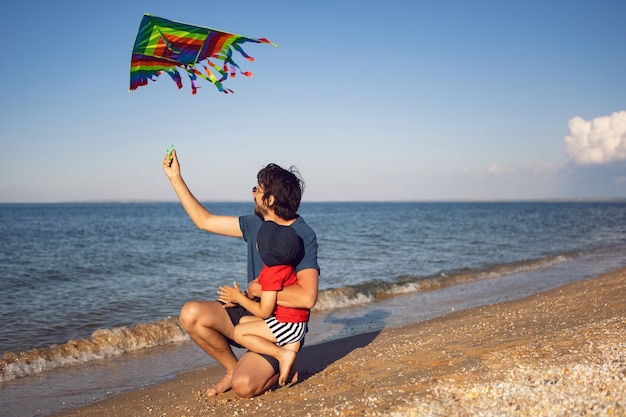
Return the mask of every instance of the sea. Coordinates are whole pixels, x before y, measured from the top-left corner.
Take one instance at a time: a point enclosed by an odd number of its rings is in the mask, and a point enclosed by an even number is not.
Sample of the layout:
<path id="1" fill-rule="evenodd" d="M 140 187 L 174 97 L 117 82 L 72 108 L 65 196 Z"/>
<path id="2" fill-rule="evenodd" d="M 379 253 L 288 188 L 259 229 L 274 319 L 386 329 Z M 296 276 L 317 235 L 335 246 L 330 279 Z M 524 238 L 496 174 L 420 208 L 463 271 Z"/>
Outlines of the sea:
<path id="1" fill-rule="evenodd" d="M 215 299 L 219 285 L 246 282 L 246 252 L 243 240 L 214 235 L 197 229 L 178 203 L 106 203 L 0 204 L 0 409 L 3 416 L 44 416 L 89 404 L 116 394 L 173 379 L 179 373 L 216 364 L 195 345 L 179 325 L 177 317 L 181 306 L 190 299 Z M 468 308 L 516 299 L 626 266 L 626 201 L 534 201 L 524 202 L 303 202 L 299 214 L 315 229 L 319 243 L 320 285 L 319 301 L 313 311 L 306 341 L 309 345 L 422 321 Z M 253 212 L 253 203 L 204 202 L 211 212 L 238 216 Z"/>

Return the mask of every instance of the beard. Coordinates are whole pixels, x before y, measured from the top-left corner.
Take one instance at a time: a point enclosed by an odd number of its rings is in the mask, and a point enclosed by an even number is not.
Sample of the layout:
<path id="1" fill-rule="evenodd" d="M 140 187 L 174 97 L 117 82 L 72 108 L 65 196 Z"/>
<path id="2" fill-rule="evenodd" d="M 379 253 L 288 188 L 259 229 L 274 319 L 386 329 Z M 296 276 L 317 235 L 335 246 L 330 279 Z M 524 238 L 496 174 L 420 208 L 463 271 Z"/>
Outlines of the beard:
<path id="1" fill-rule="evenodd" d="M 269 212 L 268 211 L 267 208 L 263 207 L 256 203 L 254 213 L 259 217 L 264 220 L 265 215 Z"/>

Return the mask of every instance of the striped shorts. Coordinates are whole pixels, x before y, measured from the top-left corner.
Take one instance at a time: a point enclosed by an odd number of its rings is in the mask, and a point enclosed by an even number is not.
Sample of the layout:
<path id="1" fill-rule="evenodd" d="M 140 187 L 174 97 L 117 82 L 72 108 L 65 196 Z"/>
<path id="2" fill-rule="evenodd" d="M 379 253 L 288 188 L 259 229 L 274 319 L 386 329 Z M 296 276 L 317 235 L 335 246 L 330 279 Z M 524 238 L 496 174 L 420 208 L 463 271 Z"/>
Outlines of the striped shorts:
<path id="1" fill-rule="evenodd" d="M 276 344 L 279 346 L 295 343 L 301 341 L 304 337 L 306 330 L 306 322 L 295 323 L 291 322 L 282 323 L 272 316 L 264 320 L 277 340 Z"/>

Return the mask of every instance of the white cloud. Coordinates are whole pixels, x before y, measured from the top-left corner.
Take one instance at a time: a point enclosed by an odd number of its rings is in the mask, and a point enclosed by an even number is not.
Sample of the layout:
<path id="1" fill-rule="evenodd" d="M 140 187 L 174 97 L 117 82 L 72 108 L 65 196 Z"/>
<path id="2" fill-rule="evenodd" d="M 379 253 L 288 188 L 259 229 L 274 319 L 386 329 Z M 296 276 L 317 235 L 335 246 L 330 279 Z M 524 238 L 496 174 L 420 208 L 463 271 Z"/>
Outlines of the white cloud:
<path id="1" fill-rule="evenodd" d="M 566 153 L 569 159 L 580 164 L 602 164 L 622 160 L 626 160 L 626 111 L 618 111 L 609 116 L 597 117 L 591 121 L 587 121 L 578 116 L 573 118 L 569 121 L 569 135 L 564 138 L 566 146 Z"/>
<path id="2" fill-rule="evenodd" d="M 499 175 L 506 174 L 510 174 L 514 172 L 515 170 L 514 168 L 508 167 L 502 164 L 496 163 L 494 163 L 489 166 L 487 170 L 489 174 Z"/>
<path id="3" fill-rule="evenodd" d="M 530 161 L 526 161 L 522 166 L 523 169 L 537 175 L 553 174 L 559 172 L 563 168 L 563 164 L 559 163 L 548 162 L 544 163 L 538 163 Z"/>

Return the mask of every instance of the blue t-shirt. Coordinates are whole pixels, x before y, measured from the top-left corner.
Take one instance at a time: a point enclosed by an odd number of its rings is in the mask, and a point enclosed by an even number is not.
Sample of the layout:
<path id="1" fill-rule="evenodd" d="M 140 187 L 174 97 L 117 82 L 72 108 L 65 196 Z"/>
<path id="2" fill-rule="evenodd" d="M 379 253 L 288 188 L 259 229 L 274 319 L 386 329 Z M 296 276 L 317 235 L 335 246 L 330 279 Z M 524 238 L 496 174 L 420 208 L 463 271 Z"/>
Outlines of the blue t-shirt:
<path id="1" fill-rule="evenodd" d="M 257 278 L 263 266 L 256 245 L 258 231 L 264 220 L 254 214 L 239 217 L 240 227 L 247 245 L 247 266 L 248 282 L 252 281 Z M 315 232 L 304 220 L 300 215 L 291 226 L 302 240 L 304 245 L 304 255 L 302 259 L 296 266 L 296 272 L 306 269 L 312 268 L 317 269 L 320 273 L 320 268 L 318 264 L 317 257 L 318 246 Z"/>

